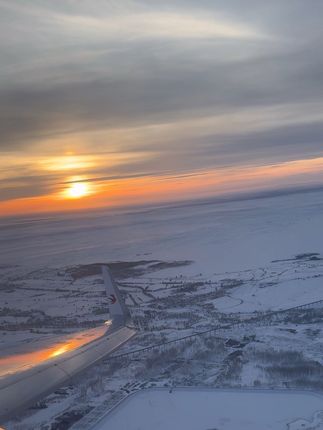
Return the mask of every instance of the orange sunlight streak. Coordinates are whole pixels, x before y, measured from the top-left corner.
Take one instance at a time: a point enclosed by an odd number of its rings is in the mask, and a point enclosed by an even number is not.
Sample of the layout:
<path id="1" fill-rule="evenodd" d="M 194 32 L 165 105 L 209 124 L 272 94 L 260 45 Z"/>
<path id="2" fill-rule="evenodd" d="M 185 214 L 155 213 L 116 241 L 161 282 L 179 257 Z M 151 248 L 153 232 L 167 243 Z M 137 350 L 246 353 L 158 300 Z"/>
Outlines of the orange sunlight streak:
<path id="1" fill-rule="evenodd" d="M 190 175 L 158 176 L 131 178 L 102 181 L 92 178 L 72 177 L 73 182 L 65 183 L 65 187 L 52 194 L 30 198 L 23 198 L 0 202 L 0 212 L 3 216 L 13 214 L 23 214 L 39 212 L 66 211 L 103 207 L 112 207 L 164 202 L 224 195 L 230 193 L 258 191 L 285 186 L 309 185 L 323 181 L 323 157 L 313 159 L 299 160 L 263 166 L 246 166 L 230 167 L 211 170 L 194 172 Z"/>

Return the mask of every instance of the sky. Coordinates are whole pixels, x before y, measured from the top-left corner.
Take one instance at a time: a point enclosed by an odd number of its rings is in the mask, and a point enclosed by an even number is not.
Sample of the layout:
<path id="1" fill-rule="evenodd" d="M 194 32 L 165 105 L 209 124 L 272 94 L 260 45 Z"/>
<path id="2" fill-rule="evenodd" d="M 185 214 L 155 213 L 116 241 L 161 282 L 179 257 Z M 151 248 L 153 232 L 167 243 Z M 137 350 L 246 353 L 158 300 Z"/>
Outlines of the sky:
<path id="1" fill-rule="evenodd" d="M 102 0 L 0 0 L 0 215 L 19 214 L 109 206 L 146 204 L 283 188 L 323 185 L 323 57 L 321 53 L 323 2 L 315 0 L 166 0 L 162 1 Z"/>

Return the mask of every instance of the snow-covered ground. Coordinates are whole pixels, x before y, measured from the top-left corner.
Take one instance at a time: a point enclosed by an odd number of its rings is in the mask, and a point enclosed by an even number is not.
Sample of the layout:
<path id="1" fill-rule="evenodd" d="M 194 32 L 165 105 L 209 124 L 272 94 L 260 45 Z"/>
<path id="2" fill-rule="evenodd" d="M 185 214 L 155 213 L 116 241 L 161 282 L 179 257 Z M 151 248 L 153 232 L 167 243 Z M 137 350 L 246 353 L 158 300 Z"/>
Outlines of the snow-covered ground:
<path id="1" fill-rule="evenodd" d="M 163 389 L 150 389 L 142 391 L 130 396 L 117 407 L 93 429 L 96 430 L 139 430 L 176 430 L 180 429 L 191 430 L 213 430 L 217 429 L 226 430 L 286 430 L 310 430 L 323 428 L 323 396 L 309 393 L 294 392 L 284 393 L 276 391 L 269 392 L 261 391 L 248 391 L 193 389 L 175 389 L 171 391 Z"/>
<path id="2" fill-rule="evenodd" d="M 194 203 L 186 205 L 128 211 L 104 210 L 100 211 L 35 217 L 0 219 L 0 264 L 21 264 L 33 267 L 54 267 L 102 261 L 150 259 L 169 260 L 193 260 L 195 264 L 191 271 L 196 273 L 200 270 L 205 275 L 216 272 L 233 271 L 260 267 L 275 259 L 283 259 L 306 251 L 323 253 L 323 233 L 322 224 L 323 202 L 323 191 L 300 194 L 288 195 L 269 198 L 222 203 Z"/>
<path id="3" fill-rule="evenodd" d="M 107 360 L 82 374 L 67 387 L 52 394 L 41 404 L 6 425 L 9 430 L 59 429 L 63 421 L 65 428 L 104 402 L 113 405 L 115 395 L 131 393 L 139 388 L 180 386 L 288 388 L 323 390 L 323 302 L 301 307 L 323 299 L 323 192 L 318 192 L 224 203 L 204 203 L 131 211 L 101 211 L 32 218 L 0 219 L 0 281 L 1 294 L 0 317 L 0 357 L 8 363 L 13 354 L 32 353 L 55 342 L 60 342 L 78 332 L 100 326 L 109 316 L 99 263 L 108 263 L 123 293 L 140 333 L 119 352 L 127 352 L 193 335 L 185 340 L 121 358 Z M 198 334 L 211 329 L 210 333 Z"/>

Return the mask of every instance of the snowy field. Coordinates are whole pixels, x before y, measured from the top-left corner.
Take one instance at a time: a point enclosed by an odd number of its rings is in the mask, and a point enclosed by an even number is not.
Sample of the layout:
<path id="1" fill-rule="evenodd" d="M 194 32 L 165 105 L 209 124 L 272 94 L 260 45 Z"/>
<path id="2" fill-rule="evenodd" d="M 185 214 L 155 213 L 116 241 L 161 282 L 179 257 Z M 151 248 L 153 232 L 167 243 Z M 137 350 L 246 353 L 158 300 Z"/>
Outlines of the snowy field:
<path id="1" fill-rule="evenodd" d="M 108 261 L 149 259 L 168 260 L 192 260 L 196 263 L 190 272 L 202 271 L 207 277 L 209 273 L 241 270 L 260 267 L 275 259 L 282 259 L 305 252 L 316 252 L 323 253 L 323 231 L 322 227 L 323 199 L 323 191 L 225 203 L 194 203 L 184 206 L 173 206 L 151 209 L 131 211 L 116 211 L 109 210 L 59 215 L 49 215 L 21 218 L 0 219 L 0 258 L 1 264 L 27 265 L 31 268 L 38 267 L 54 267 L 102 261 Z"/>
<path id="2" fill-rule="evenodd" d="M 164 346 L 116 359 L 106 360 L 85 372 L 67 386 L 49 396 L 42 402 L 5 425 L 8 430 L 66 429 L 103 403 L 109 408 L 119 399 L 142 388 L 182 386 L 203 386 L 211 388 L 278 388 L 323 390 L 323 192 L 316 192 L 223 203 L 201 203 L 128 211 L 103 211 L 52 216 L 0 219 L 0 281 L 1 294 L 0 317 L 0 367 L 14 362 L 14 356 L 35 357 L 40 349 L 49 351 L 83 332 L 94 330 L 109 319 L 107 300 L 102 279 L 100 263 L 108 263 L 129 308 L 139 334 L 121 349 L 122 354 L 159 344 Z M 314 419 L 312 415 L 304 410 L 305 420 Z M 227 428 L 215 424 L 204 429 Z M 183 339 L 175 343 L 164 343 Z"/>
<path id="3" fill-rule="evenodd" d="M 150 389 L 136 393 L 123 402 L 96 426 L 94 430 L 139 430 L 176 430 L 180 429 L 191 430 L 238 430 L 310 430 L 323 428 L 323 396 L 304 393 L 288 393 L 257 391 L 232 391 L 197 389 L 192 389 L 156 390 Z"/>

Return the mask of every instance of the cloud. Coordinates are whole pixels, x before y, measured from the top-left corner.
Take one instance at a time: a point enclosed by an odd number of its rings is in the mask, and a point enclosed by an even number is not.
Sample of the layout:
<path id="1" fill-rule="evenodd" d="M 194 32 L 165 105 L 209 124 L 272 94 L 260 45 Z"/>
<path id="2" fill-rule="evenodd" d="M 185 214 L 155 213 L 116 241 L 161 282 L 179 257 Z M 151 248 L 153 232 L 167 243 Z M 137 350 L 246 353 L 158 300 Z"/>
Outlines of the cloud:
<path id="1" fill-rule="evenodd" d="M 60 21 L 63 25 L 80 31 L 88 37 L 92 35 L 96 37 L 115 38 L 128 40 L 131 39 L 203 39 L 251 39 L 264 38 L 264 35 L 249 27 L 241 24 L 203 16 L 195 16 L 191 13 L 159 12 L 146 12 L 142 13 L 133 13 L 126 16 L 121 15 L 117 16 L 101 18 L 97 18 L 81 16 L 63 16 Z"/>
<path id="2" fill-rule="evenodd" d="M 51 157 L 56 158 L 71 150 L 89 154 L 128 153 L 137 154 L 134 159 L 111 163 L 107 155 L 97 166 L 88 166 L 81 172 L 96 181 L 150 175 L 191 175 L 201 170 L 254 163 L 263 164 L 320 156 L 322 152 L 323 124 L 322 94 L 323 88 L 323 63 L 321 52 L 323 4 L 313 0 L 288 2 L 257 0 L 202 0 L 198 2 L 189 0 L 175 0 L 171 2 L 93 0 L 80 2 L 35 0 L 26 2 L 0 0 L 0 52 L 2 60 L 0 75 L 0 152 L 16 154 L 19 150 L 31 164 L 31 172 L 25 172 L 25 185 L 4 182 L 10 178 L 24 176 L 14 171 L 2 173 L 3 189 L 7 189 L 5 197 L 49 192 L 67 179 L 61 175 L 41 174 L 36 159 Z"/>

